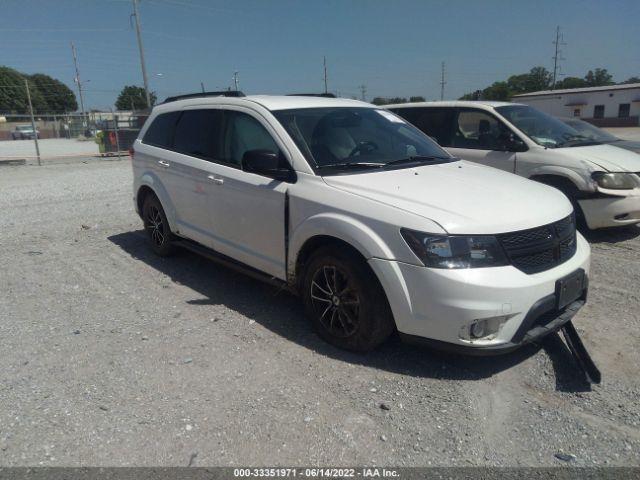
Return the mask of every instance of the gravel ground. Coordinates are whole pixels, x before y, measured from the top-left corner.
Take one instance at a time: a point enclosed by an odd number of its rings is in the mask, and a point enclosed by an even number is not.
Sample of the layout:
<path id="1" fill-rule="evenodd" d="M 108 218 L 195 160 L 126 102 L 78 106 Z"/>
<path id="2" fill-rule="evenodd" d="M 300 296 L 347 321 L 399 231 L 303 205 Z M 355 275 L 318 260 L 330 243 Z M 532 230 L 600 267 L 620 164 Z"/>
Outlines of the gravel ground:
<path id="1" fill-rule="evenodd" d="M 603 375 L 603 384 L 589 387 L 578 374 L 572 359 L 558 336 L 500 358 L 463 358 L 407 346 L 394 339 L 375 352 L 364 356 L 345 353 L 326 345 L 313 334 L 297 299 L 186 252 L 169 259 L 156 258 L 147 248 L 139 220 L 132 208 L 131 171 L 128 161 L 94 161 L 62 165 L 7 167 L 0 168 L 0 224 L 2 243 L 0 258 L 0 332 L 3 366 L 0 373 L 0 465 L 98 466 L 308 465 L 483 466 L 640 465 L 640 431 L 638 323 L 640 316 L 640 227 L 592 234 L 593 266 L 589 303 L 574 320 Z"/>
<path id="2" fill-rule="evenodd" d="M 38 143 L 42 159 L 52 158 L 70 155 L 94 155 L 98 154 L 99 150 L 98 144 L 91 140 L 80 141 L 75 139 L 40 139 Z M 5 159 L 27 159 L 36 158 L 36 152 L 34 140 L 8 140 L 6 141 L 0 141 L 0 160 Z"/>

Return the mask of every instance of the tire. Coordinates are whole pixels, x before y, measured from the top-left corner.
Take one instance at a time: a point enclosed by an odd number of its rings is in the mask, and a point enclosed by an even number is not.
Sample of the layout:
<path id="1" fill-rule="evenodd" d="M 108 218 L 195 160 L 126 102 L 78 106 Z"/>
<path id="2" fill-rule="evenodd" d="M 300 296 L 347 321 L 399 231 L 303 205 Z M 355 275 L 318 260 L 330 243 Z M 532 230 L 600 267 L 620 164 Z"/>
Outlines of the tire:
<path id="1" fill-rule="evenodd" d="M 174 247 L 172 243 L 173 236 L 170 229 L 165 213 L 159 200 L 155 195 L 151 194 L 144 199 L 142 212 L 144 227 L 148 237 L 151 248 L 158 256 L 170 256 L 174 251 Z"/>
<path id="2" fill-rule="evenodd" d="M 323 248 L 314 253 L 308 261 L 304 273 L 302 284 L 302 296 L 307 316 L 311 319 L 315 330 L 319 336 L 330 344 L 349 351 L 362 352 L 370 351 L 385 341 L 395 329 L 395 324 L 383 289 L 364 260 L 356 256 L 333 249 Z"/>

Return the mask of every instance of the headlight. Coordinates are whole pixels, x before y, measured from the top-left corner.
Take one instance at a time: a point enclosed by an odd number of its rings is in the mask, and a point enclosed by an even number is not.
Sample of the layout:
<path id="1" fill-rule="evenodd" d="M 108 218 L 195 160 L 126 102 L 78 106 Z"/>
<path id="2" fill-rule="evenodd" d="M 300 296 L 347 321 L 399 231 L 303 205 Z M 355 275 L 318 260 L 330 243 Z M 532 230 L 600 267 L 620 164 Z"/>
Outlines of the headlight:
<path id="1" fill-rule="evenodd" d="M 405 229 L 401 229 L 401 234 L 411 249 L 427 267 L 451 269 L 504 266 L 509 264 L 505 254 L 497 239 L 493 236 L 480 235 L 474 236 L 457 236 L 437 235 Z"/>
<path id="2" fill-rule="evenodd" d="M 633 174 L 621 172 L 616 173 L 594 172 L 592 174 L 592 178 L 600 187 L 608 189 L 632 189 L 636 187 L 636 182 L 632 176 Z"/>

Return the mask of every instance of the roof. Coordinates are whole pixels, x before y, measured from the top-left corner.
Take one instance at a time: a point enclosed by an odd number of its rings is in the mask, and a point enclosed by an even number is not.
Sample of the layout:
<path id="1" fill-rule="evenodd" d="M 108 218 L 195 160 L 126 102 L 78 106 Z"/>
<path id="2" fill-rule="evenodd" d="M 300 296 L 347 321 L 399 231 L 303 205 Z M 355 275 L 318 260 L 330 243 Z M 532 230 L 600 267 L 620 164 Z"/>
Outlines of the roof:
<path id="1" fill-rule="evenodd" d="M 564 94 L 582 93 L 617 90 L 640 89 L 640 83 L 632 83 L 634 84 L 611 85 L 607 86 L 591 87 L 567 89 L 547 90 L 514 95 L 513 98 L 521 98 L 535 96 L 540 96 Z"/>
<path id="2" fill-rule="evenodd" d="M 153 109 L 156 111 L 172 111 L 189 106 L 210 105 L 247 105 L 249 102 L 260 105 L 271 111 L 291 109 L 308 108 L 337 107 L 364 107 L 375 108 L 371 104 L 355 100 L 340 98 L 330 98 L 306 96 L 282 96 L 260 95 L 251 95 L 253 96 L 237 97 L 206 96 L 187 98 L 166 103 L 160 104 Z"/>
<path id="3" fill-rule="evenodd" d="M 372 107 L 372 105 L 361 101 L 342 98 L 331 98 L 312 96 L 281 96 L 261 95 L 246 96 L 245 99 L 259 104 L 270 110 L 282 110 L 300 108 L 342 107 Z"/>
<path id="4" fill-rule="evenodd" d="M 413 107 L 421 107 L 425 106 L 434 107 L 438 106 L 447 107 L 463 107 L 486 106 L 491 108 L 508 105 L 512 105 L 514 104 L 509 102 L 489 101 L 478 100 L 476 101 L 436 101 L 418 102 L 384 105 L 384 108 Z"/>

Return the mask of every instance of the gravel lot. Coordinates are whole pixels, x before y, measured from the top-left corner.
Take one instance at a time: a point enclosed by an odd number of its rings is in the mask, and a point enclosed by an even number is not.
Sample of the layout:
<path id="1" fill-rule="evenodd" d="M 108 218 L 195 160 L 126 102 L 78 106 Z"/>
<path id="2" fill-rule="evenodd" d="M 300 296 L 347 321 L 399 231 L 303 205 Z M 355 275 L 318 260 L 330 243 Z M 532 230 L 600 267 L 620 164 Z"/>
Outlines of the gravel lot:
<path id="1" fill-rule="evenodd" d="M 74 139 L 40 139 L 38 142 L 40 153 L 42 158 L 56 157 L 76 155 L 96 155 L 99 151 L 98 145 L 92 139 L 81 141 Z M 36 158 L 36 152 L 34 140 L 8 140 L 6 141 L 0 141 L 0 160 L 5 159 L 29 159 Z"/>
<path id="2" fill-rule="evenodd" d="M 638 334 L 640 315 L 640 227 L 592 234 L 593 266 L 589 303 L 574 320 L 603 375 L 603 384 L 591 387 L 581 380 L 571 357 L 558 336 L 503 357 L 463 359 L 405 345 L 394 339 L 374 353 L 363 356 L 345 353 L 323 343 L 312 332 L 296 298 L 185 252 L 167 260 L 150 254 L 132 206 L 130 162 L 95 160 L 84 163 L 0 168 L 0 224 L 3 249 L 0 254 L 0 337 L 3 341 L 0 385 L 0 465 L 99 466 L 328 465 L 460 466 L 479 465 L 538 466 L 640 465 L 640 396 Z"/>

